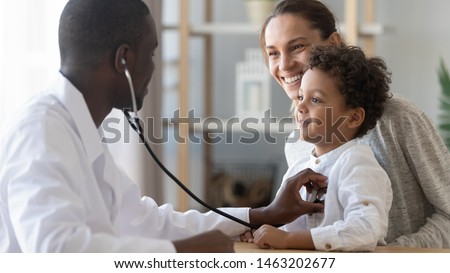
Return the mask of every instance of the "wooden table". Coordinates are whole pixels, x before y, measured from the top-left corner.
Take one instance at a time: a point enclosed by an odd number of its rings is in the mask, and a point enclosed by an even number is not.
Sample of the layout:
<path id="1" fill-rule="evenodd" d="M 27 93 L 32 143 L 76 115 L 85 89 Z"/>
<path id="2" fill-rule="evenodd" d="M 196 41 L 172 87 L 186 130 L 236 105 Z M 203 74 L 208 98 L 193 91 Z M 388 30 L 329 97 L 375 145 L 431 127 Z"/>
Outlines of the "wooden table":
<path id="1" fill-rule="evenodd" d="M 236 253 L 310 253 L 315 251 L 304 250 L 284 249 L 260 249 L 259 247 L 252 243 L 239 242 L 235 242 L 234 246 Z M 414 248 L 391 246 L 379 246 L 375 249 L 374 253 L 450 253 L 450 249 L 425 248 Z"/>

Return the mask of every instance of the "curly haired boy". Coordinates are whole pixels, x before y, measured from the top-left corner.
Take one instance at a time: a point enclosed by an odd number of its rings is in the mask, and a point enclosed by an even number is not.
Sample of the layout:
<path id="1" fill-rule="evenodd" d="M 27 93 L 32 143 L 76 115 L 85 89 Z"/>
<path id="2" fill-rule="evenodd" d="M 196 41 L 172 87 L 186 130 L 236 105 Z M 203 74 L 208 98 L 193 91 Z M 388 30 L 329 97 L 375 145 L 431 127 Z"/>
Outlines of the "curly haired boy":
<path id="1" fill-rule="evenodd" d="M 287 170 L 282 183 L 286 183 L 292 176 L 302 170 L 309 168 L 328 177 L 328 187 L 308 191 L 304 188 L 299 192 L 302 199 L 325 204 L 323 213 L 318 213 L 301 216 L 293 222 L 278 228 L 266 225 L 255 231 L 253 240 L 259 247 L 313 249 L 328 251 L 371 251 L 378 245 L 385 245 L 388 223 L 388 214 L 392 201 L 392 191 L 389 177 L 377 161 L 370 147 L 357 142 L 357 138 L 364 136 L 369 129 L 373 128 L 383 112 L 383 105 L 390 97 L 389 87 L 390 75 L 383 60 L 377 57 L 368 58 L 359 47 L 317 47 L 312 49 L 308 70 L 304 73 L 299 92 L 295 115 L 301 140 L 314 144 L 308 159 L 300 159 Z"/>

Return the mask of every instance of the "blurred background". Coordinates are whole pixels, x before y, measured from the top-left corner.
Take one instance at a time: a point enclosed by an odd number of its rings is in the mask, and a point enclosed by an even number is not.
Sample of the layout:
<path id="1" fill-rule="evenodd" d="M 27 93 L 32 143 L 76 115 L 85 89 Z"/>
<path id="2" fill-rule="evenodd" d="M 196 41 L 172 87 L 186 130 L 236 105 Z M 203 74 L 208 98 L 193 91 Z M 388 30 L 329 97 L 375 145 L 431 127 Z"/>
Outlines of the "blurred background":
<path id="1" fill-rule="evenodd" d="M 159 29 L 160 47 L 154 60 L 159 68 L 153 76 L 144 108 L 139 115 L 147 122 L 147 133 L 164 164 L 196 193 L 216 206 L 239 205 L 257 206 L 268 202 L 275 192 L 287 167 L 284 156 L 284 141 L 292 128 L 290 121 L 290 102 L 282 90 L 267 73 L 258 52 L 260 23 L 249 13 L 257 8 L 247 6 L 247 0 L 145 0 L 151 10 Z M 445 0 L 365 0 L 323 0 L 334 13 L 341 29 L 349 43 L 363 47 L 369 54 L 382 56 L 392 73 L 391 91 L 409 99 L 420 107 L 437 125 L 439 121 L 441 92 L 437 71 L 441 60 L 450 66 L 450 2 Z M 0 126 L 28 99 L 42 90 L 59 67 L 57 32 L 59 16 L 67 0 L 17 0 L 0 2 Z M 125 134 L 123 140 L 110 146 L 117 161 L 142 188 L 142 192 L 155 198 L 159 203 L 170 202 L 181 210 L 202 208 L 179 190 L 154 164 L 135 136 L 122 122 L 116 126 Z M 190 110 L 191 118 L 199 118 L 195 125 L 184 129 L 173 124 L 179 115 L 187 117 Z M 177 135 L 191 137 L 183 145 L 177 139 Z M 122 119 L 121 113 L 115 110 L 110 116 Z M 272 120 L 269 127 L 264 125 L 268 117 Z M 247 130 L 242 130 L 243 121 L 248 123 Z"/>

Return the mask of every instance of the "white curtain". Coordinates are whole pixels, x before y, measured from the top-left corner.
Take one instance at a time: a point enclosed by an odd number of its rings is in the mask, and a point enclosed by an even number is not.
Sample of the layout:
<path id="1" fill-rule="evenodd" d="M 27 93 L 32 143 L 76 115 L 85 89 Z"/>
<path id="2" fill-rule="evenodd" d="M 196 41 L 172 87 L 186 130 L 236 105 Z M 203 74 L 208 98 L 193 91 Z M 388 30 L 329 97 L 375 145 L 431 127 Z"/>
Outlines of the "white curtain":
<path id="1" fill-rule="evenodd" d="M 57 36 L 58 23 L 60 14 L 67 0 L 16 0 L 14 1 L 0 1 L 0 123 L 0 128 L 4 123 L 6 118 L 19 108 L 28 99 L 43 89 L 59 66 L 59 54 Z"/>

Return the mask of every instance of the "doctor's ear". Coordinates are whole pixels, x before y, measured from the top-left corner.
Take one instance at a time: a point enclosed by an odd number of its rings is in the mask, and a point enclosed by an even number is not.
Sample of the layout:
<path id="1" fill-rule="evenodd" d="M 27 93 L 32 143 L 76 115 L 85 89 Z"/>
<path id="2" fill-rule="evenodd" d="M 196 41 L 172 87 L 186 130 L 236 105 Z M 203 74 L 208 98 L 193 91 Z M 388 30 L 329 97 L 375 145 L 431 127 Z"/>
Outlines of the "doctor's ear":
<path id="1" fill-rule="evenodd" d="M 130 46 L 127 44 L 122 44 L 115 50 L 114 63 L 115 68 L 119 73 L 123 73 L 124 69 L 125 69 L 129 68 L 127 67 L 128 65 L 132 66 L 133 60 L 133 53 L 130 49 Z"/>

